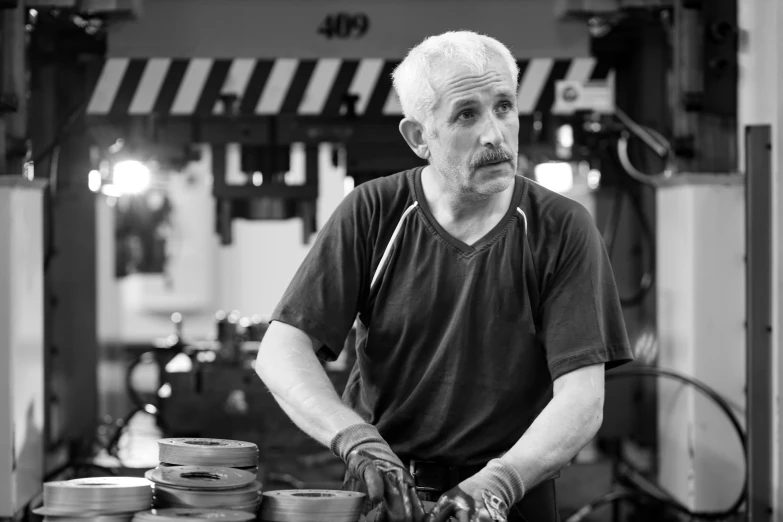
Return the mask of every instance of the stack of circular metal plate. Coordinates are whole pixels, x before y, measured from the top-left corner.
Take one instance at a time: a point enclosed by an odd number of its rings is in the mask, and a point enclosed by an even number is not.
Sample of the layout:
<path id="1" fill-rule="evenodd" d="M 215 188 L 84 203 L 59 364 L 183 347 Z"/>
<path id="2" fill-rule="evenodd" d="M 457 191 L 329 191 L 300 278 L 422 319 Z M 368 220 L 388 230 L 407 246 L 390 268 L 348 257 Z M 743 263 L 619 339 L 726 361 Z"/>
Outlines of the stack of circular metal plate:
<path id="1" fill-rule="evenodd" d="M 161 466 L 146 472 L 145 477 L 153 483 L 153 507 L 158 508 L 172 508 L 223 509 L 256 513 L 259 505 L 261 486 L 253 473 L 234 468 L 211 466 Z"/>
<path id="2" fill-rule="evenodd" d="M 138 513 L 133 517 L 132 522 L 249 522 L 255 520 L 255 515 L 238 511 L 214 509 L 174 508 L 168 509 L 154 509 L 147 511 Z"/>
<path id="3" fill-rule="evenodd" d="M 236 468 L 258 475 L 258 445 L 249 442 L 221 439 L 199 438 L 169 438 L 158 440 L 160 466 L 164 467 L 177 466 L 210 466 Z"/>
<path id="4" fill-rule="evenodd" d="M 44 483 L 43 506 L 34 510 L 34 514 L 43 515 L 48 522 L 67 522 L 91 520 L 98 522 L 129 522 L 136 512 L 147 510 L 152 506 L 152 489 L 149 480 L 133 477 L 98 477 Z"/>
<path id="5" fill-rule="evenodd" d="M 259 519 L 266 522 L 356 522 L 359 518 L 365 502 L 365 494 L 347 491 L 321 490 L 306 490 L 287 490 L 263 492 Z"/>

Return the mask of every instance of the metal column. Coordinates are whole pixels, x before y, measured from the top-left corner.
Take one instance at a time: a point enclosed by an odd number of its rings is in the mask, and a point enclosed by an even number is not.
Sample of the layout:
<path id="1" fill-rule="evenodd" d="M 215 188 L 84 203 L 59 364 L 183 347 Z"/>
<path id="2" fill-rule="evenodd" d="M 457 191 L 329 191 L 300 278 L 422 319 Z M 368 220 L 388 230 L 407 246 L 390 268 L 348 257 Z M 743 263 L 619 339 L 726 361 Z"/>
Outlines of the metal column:
<path id="1" fill-rule="evenodd" d="M 772 443 L 773 395 L 772 380 L 773 364 L 772 341 L 772 242 L 772 199 L 773 195 L 771 126 L 767 125 L 746 126 L 746 228 L 747 261 L 746 270 L 747 292 L 747 370 L 748 395 L 747 418 L 748 447 L 747 458 L 749 478 L 748 487 L 748 521 L 758 522 L 771 520 L 773 503 L 772 478 L 773 447 Z"/>

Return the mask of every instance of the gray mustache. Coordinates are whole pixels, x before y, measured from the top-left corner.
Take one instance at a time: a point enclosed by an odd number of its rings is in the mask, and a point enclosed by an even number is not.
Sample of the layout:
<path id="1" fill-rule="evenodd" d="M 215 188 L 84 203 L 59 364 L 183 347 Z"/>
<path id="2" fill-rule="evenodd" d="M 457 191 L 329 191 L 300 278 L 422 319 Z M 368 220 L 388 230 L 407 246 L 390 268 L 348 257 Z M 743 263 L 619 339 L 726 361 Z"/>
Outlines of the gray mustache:
<path id="1" fill-rule="evenodd" d="M 488 164 L 503 161 L 511 161 L 511 153 L 503 149 L 487 149 L 480 154 L 471 161 L 471 168 L 478 168 Z"/>

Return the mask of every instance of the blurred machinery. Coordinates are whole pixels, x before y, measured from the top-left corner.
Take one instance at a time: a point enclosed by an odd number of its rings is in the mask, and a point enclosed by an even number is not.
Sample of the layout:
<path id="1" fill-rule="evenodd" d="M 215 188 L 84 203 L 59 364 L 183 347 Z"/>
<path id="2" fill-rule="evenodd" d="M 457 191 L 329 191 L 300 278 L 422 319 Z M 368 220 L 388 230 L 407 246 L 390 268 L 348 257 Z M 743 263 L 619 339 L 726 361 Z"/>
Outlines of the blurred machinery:
<path id="1" fill-rule="evenodd" d="M 210 0 L 148 2 L 27 0 L 24 12 L 30 62 L 30 153 L 16 156 L 47 181 L 44 262 L 46 287 L 45 444 L 47 471 L 59 472 L 71 462 L 93 454 L 96 447 L 98 335 L 95 230 L 99 228 L 95 196 L 126 199 L 145 190 L 157 170 L 178 170 L 199 158 L 198 146 L 209 145 L 217 231 L 224 248 L 235 242 L 232 224 L 237 220 L 302 219 L 304 243 L 320 228 L 315 205 L 320 196 L 318 146 L 334 144 L 333 164 L 342 166 L 355 185 L 420 164 L 397 133 L 400 110 L 389 75 L 408 49 L 425 35 L 463 26 L 495 36 L 515 50 L 520 67 L 520 149 L 523 174 L 586 205 L 601 228 L 620 284 L 627 323 L 639 359 L 634 379 L 625 373 L 610 384 L 601 443 L 614 462 L 613 478 L 623 486 L 576 515 L 583 517 L 607 503 L 653 519 L 719 507 L 709 503 L 742 490 L 742 463 L 735 459 L 717 471 L 704 463 L 727 447 L 743 405 L 744 376 L 725 374 L 745 356 L 729 347 L 710 352 L 721 339 L 742 340 L 742 306 L 715 308 L 714 302 L 740 302 L 743 282 L 728 281 L 721 294 L 708 292 L 709 277 L 694 278 L 704 262 L 697 253 L 727 247 L 732 261 L 707 273 L 720 278 L 744 247 L 739 213 L 713 212 L 711 226 L 698 219 L 717 200 L 734 204 L 743 187 L 731 176 L 738 168 L 737 104 L 737 1 L 573 0 L 515 2 L 506 0 L 432 2 L 411 0 L 374 2 L 281 0 L 251 3 L 234 0 Z M 251 364 L 266 323 L 231 312 L 216 315 L 214 340 L 185 340 L 181 315 L 175 314 L 176 334 L 133 351 L 127 389 L 134 406 L 106 444 L 115 454 L 127 420 L 139 411 L 154 415 L 165 435 L 231 438 L 255 442 L 271 458 L 310 464 L 291 471 L 304 477 L 316 462 L 328 468 L 335 462 L 306 440 L 291 441 L 290 423 L 255 377 Z M 680 391 L 657 384 L 659 379 L 688 383 L 718 404 L 717 415 L 699 416 L 706 410 L 689 394 L 686 408 L 669 407 Z M 133 377 L 150 364 L 158 369 L 154 387 L 141 391 Z M 291 147 L 303 149 L 305 166 L 296 180 L 291 176 Z M 339 390 L 350 360 L 343 360 L 329 372 Z M 228 149 L 240 146 L 240 168 L 228 169 Z M 704 427 L 726 434 L 713 446 Z M 503 18 L 476 16 L 480 11 L 503 12 Z M 668 493 L 654 487 L 656 477 L 668 483 Z M 318 477 L 337 477 L 342 470 L 330 468 Z M 714 480 L 737 473 L 737 484 Z M 737 513 L 742 497 L 721 516 Z M 677 478 L 697 476 L 694 488 Z M 745 456 L 742 429 L 738 455 Z M 698 308 L 715 314 L 687 315 Z M 755 166 L 764 147 L 756 144 Z M 684 308 L 670 314 L 676 301 Z"/>
<path id="2" fill-rule="evenodd" d="M 127 369 L 126 389 L 134 407 L 112 434 L 106 445 L 110 454 L 121 458 L 123 429 L 137 413 L 144 412 L 155 417 L 157 425 L 166 436 L 218 438 L 230 434 L 257 445 L 260 453 L 259 477 L 268 489 L 280 484 L 298 487 L 305 483 L 338 488 L 342 479 L 343 467 L 341 462 L 299 430 L 281 410 L 255 374 L 254 365 L 259 346 L 269 324 L 258 317 L 241 317 L 239 313 L 219 311 L 215 316 L 215 335 L 207 339 L 187 340 L 182 336 L 183 317 L 176 312 L 172 317 L 176 333 L 156 340 L 150 346 L 137 349 Z M 323 364 L 340 394 L 347 380 L 349 368 L 354 359 L 350 335 L 340 362 Z"/>

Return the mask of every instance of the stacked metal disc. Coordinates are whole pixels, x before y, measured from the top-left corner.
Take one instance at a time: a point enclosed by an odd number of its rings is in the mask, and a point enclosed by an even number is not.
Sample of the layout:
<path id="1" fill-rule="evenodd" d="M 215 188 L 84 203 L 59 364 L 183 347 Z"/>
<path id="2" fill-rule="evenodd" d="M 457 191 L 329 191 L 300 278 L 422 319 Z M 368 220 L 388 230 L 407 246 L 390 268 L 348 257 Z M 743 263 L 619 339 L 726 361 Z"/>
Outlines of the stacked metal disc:
<path id="1" fill-rule="evenodd" d="M 170 438 L 158 440 L 160 466 L 210 466 L 234 468 L 249 472 L 258 475 L 258 447 L 254 443 L 233 440 L 202 438 Z"/>
<path id="2" fill-rule="evenodd" d="M 260 500 L 261 484 L 257 481 L 258 465 L 258 448 L 254 443 L 232 440 L 204 438 L 167 438 L 158 441 L 160 466 L 145 475 L 153 482 L 153 507 L 161 508 L 225 509 L 256 513 Z"/>
<path id="3" fill-rule="evenodd" d="M 256 480 L 256 475 L 240 469 L 212 466 L 161 466 L 146 472 L 145 477 L 153 483 L 153 507 L 158 508 L 186 508 L 228 510 L 242 511 L 253 514 L 257 512 L 260 499 L 261 484 Z"/>
<path id="4" fill-rule="evenodd" d="M 43 506 L 34 510 L 34 514 L 43 515 L 46 522 L 84 522 L 88 520 L 95 522 L 129 522 L 135 513 L 150 509 L 152 502 L 152 491 L 150 481 L 133 477 L 98 477 L 44 483 L 43 496 Z"/>
<path id="5" fill-rule="evenodd" d="M 358 522 L 365 500 L 365 494 L 347 491 L 323 490 L 306 490 L 289 490 L 271 491 L 263 493 L 259 519 L 265 522 Z"/>
<path id="6" fill-rule="evenodd" d="M 132 522 L 243 522 L 249 522 L 255 519 L 255 515 L 238 511 L 214 509 L 172 508 L 167 509 L 154 509 L 147 511 L 138 513 L 133 517 Z"/>

